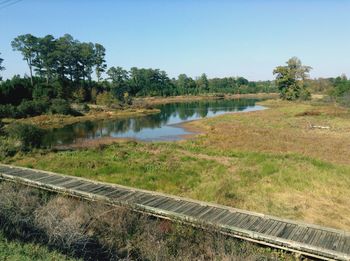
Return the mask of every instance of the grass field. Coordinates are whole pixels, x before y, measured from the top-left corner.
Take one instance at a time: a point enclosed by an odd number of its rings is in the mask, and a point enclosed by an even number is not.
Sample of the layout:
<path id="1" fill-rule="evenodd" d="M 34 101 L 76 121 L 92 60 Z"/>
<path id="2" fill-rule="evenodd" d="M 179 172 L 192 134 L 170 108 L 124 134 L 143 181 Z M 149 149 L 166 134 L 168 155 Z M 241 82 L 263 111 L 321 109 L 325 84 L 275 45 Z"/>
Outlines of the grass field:
<path id="1" fill-rule="evenodd" d="M 41 261 L 51 260 L 52 261 L 61 261 L 65 260 L 66 261 L 70 260 L 73 261 L 78 259 L 72 259 L 58 253 L 59 252 L 49 250 L 47 247 L 36 244 L 30 243 L 25 243 L 13 240 L 10 241 L 4 237 L 4 236 L 0 231 L 0 260 L 13 261 L 30 261 L 34 260 Z"/>
<path id="2" fill-rule="evenodd" d="M 186 124 L 188 128 L 203 132 L 193 139 L 172 143 L 148 143 L 129 141 L 118 142 L 112 145 L 68 152 L 34 152 L 30 154 L 17 156 L 7 163 L 47 170 L 109 182 L 184 196 L 201 200 L 214 202 L 282 217 L 300 220 L 343 229 L 350 230 L 350 134 L 350 111 L 336 106 L 311 103 L 292 103 L 273 100 L 262 103 L 270 109 L 264 111 L 225 115 L 193 122 Z M 312 128 L 313 125 L 329 127 L 329 129 Z"/>

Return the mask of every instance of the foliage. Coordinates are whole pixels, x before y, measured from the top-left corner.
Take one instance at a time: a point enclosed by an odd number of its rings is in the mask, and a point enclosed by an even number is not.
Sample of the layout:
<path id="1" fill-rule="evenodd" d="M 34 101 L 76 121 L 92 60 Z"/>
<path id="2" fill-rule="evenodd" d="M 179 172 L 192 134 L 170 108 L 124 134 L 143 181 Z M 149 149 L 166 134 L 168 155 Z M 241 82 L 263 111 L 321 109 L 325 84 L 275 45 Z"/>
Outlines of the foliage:
<path id="1" fill-rule="evenodd" d="M 55 114 L 69 115 L 72 114 L 72 110 L 69 102 L 63 99 L 53 99 L 51 103 L 50 110 L 49 108 L 50 113 Z"/>
<path id="2" fill-rule="evenodd" d="M 16 107 L 10 104 L 6 104 L 4 105 L 0 105 L 0 118 L 16 118 L 17 116 L 17 111 Z"/>
<path id="3" fill-rule="evenodd" d="M 0 160 L 3 160 L 9 157 L 11 157 L 15 155 L 20 149 L 20 145 L 17 141 L 16 139 L 11 138 L 3 136 L 0 136 Z"/>
<path id="4" fill-rule="evenodd" d="M 49 105 L 49 103 L 43 100 L 23 100 L 19 106 L 17 106 L 16 110 L 17 110 L 16 114 L 16 118 L 23 118 L 31 116 L 35 116 L 43 114 L 47 112 L 47 109 Z"/>
<path id="5" fill-rule="evenodd" d="M 310 93 L 306 88 L 305 81 L 308 77 L 308 74 L 312 68 L 308 66 L 303 66 L 300 60 L 296 57 L 293 57 L 287 61 L 287 66 L 279 66 L 274 69 L 273 74 L 276 74 L 276 83 L 278 87 L 282 99 L 291 100 L 296 100 L 298 99 L 305 100 L 310 98 Z"/>
<path id="6" fill-rule="evenodd" d="M 310 92 L 316 94 L 327 94 L 333 89 L 333 85 L 334 79 L 332 78 L 320 78 L 316 79 L 307 79 L 305 83 Z"/>
<path id="7" fill-rule="evenodd" d="M 110 107 L 110 106 L 118 104 L 118 102 L 110 92 L 104 92 L 99 94 L 98 94 L 96 98 L 96 104 L 98 105 L 102 105 Z"/>
<path id="8" fill-rule="evenodd" d="M 2 64 L 4 60 L 4 59 L 0 57 L 0 71 L 6 70 L 5 69 L 5 68 Z M 0 76 L 0 82 L 2 79 L 1 74 Z M 1 56 L 1 52 L 0 54 Z"/>
<path id="9" fill-rule="evenodd" d="M 331 91 L 331 95 L 335 97 L 341 97 L 345 95 L 350 92 L 350 79 L 346 79 L 348 78 L 344 75 L 341 76 L 336 78 L 333 82 L 334 89 Z"/>
<path id="10" fill-rule="evenodd" d="M 7 80 L 0 83 L 0 104 L 9 104 L 18 105 L 25 99 L 32 99 L 32 89 L 30 85 L 30 80 L 27 78 L 22 78 L 18 76 L 14 76 L 11 80 Z"/>
<path id="11" fill-rule="evenodd" d="M 90 79 L 94 67 L 96 67 L 96 72 L 99 79 L 105 68 L 105 63 L 104 58 L 105 54 L 105 50 L 103 46 L 99 44 L 80 42 L 74 39 L 71 35 L 67 34 L 56 39 L 51 35 L 48 35 L 44 37 L 37 37 L 30 34 L 17 36 L 11 43 L 14 50 L 21 52 L 23 59 L 27 62 L 31 74 L 32 84 L 33 85 L 32 75 L 34 70 L 41 78 L 45 78 L 47 84 L 53 79 L 58 79 L 61 81 L 68 81 L 72 83 L 80 83 L 81 80 Z"/>
<path id="12" fill-rule="evenodd" d="M 43 137 L 45 133 L 45 131 L 33 125 L 28 124 L 14 123 L 8 126 L 7 125 L 6 131 L 8 136 L 21 142 L 21 150 L 26 151 L 30 150 L 32 148 L 38 148 L 42 145 Z"/>

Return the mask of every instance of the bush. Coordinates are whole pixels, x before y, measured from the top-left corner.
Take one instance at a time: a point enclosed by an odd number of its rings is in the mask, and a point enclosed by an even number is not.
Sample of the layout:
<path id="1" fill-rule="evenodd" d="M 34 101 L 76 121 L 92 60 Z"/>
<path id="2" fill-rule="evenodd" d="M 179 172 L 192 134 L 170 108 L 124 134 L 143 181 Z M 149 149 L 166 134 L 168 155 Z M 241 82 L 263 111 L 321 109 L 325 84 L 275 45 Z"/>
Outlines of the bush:
<path id="1" fill-rule="evenodd" d="M 85 260 L 217 260 L 284 260 L 289 257 L 282 252 L 256 246 L 236 239 L 225 237 L 209 227 L 205 230 L 197 229 L 178 223 L 154 218 L 119 207 L 112 207 L 101 202 L 88 202 L 68 197 L 56 196 L 43 191 L 9 183 L 3 181 L 0 185 L 0 228 L 10 237 L 15 237 L 26 240 L 32 240 L 59 249 L 65 253 L 77 257 L 81 257 Z"/>
<path id="2" fill-rule="evenodd" d="M 341 105 L 346 107 L 350 107 L 350 91 L 349 91 L 345 93 L 344 92 L 343 97 L 342 95 L 339 99 L 339 101 Z"/>
<path id="3" fill-rule="evenodd" d="M 47 112 L 48 104 L 48 103 L 44 101 L 34 100 L 24 100 L 17 108 L 17 115 L 15 115 L 19 118 L 23 118 L 27 117 L 40 115 Z"/>
<path id="4" fill-rule="evenodd" d="M 96 104 L 99 105 L 104 105 L 109 107 L 114 104 L 118 104 L 118 100 L 114 98 L 112 94 L 108 92 L 104 92 L 97 95 L 96 100 Z"/>
<path id="5" fill-rule="evenodd" d="M 53 114 L 60 114 L 67 115 L 72 114 L 72 110 L 70 106 L 69 102 L 63 99 L 55 99 L 51 101 L 53 102 L 52 103 L 50 107 L 50 112 Z"/>
<path id="6" fill-rule="evenodd" d="M 13 118 L 23 118 L 27 117 L 40 115 L 47 112 L 48 104 L 48 102 L 43 100 L 23 100 L 20 105 L 16 107 L 10 104 L 2 105 L 0 105 L 0 118 L 6 118 L 4 117 Z"/>
<path id="7" fill-rule="evenodd" d="M 0 118 L 15 118 L 17 116 L 17 112 L 16 107 L 10 104 L 5 104 L 7 105 L 0 105 Z"/>
<path id="8" fill-rule="evenodd" d="M 8 138 L 9 137 L 0 136 L 0 160 L 4 160 L 5 158 L 14 156 L 20 149 L 20 143 L 14 139 Z"/>
<path id="9" fill-rule="evenodd" d="M 84 110 L 82 111 L 86 113 L 90 111 L 90 108 L 85 102 L 82 109 Z"/>
<path id="10" fill-rule="evenodd" d="M 33 125 L 27 124 L 14 123 L 7 127 L 6 131 L 9 136 L 10 137 L 18 140 L 21 144 L 21 150 L 24 151 L 30 150 L 32 148 L 38 148 L 42 146 L 43 137 L 45 133 L 45 131 Z"/>

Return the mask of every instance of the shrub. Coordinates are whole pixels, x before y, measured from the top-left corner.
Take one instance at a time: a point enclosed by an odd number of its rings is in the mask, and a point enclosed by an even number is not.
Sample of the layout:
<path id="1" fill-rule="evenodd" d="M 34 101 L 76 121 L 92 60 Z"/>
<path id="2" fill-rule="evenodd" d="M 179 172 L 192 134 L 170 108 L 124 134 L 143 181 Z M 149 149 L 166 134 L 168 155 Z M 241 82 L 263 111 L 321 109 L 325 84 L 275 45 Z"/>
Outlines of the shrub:
<path id="1" fill-rule="evenodd" d="M 85 89 L 82 87 L 79 88 L 72 93 L 72 95 L 75 101 L 79 103 L 81 103 L 85 101 L 86 99 L 87 94 Z"/>
<path id="2" fill-rule="evenodd" d="M 10 104 L 5 104 L 7 105 L 0 105 L 0 118 L 15 118 L 17 115 L 16 107 Z"/>
<path id="3" fill-rule="evenodd" d="M 0 184 L 0 222 L 2 230 L 7 234 L 13 238 L 19 236 L 24 239 L 30 238 L 30 237 L 36 229 L 34 227 L 34 210 L 43 204 L 43 199 L 40 195 L 39 191 L 28 188 L 30 187 L 20 186 L 15 184 L 2 182 Z"/>
<path id="4" fill-rule="evenodd" d="M 70 106 L 69 102 L 63 99 L 55 99 L 51 101 L 53 102 L 52 103 L 50 107 L 50 112 L 53 114 L 60 114 L 67 115 L 72 114 L 72 110 Z"/>
<path id="5" fill-rule="evenodd" d="M 83 108 L 82 108 L 85 113 L 86 113 L 90 111 L 90 107 L 85 103 L 83 104 Z"/>
<path id="6" fill-rule="evenodd" d="M 346 107 L 350 107 L 350 91 L 346 92 L 339 98 L 339 101 L 341 105 Z"/>
<path id="7" fill-rule="evenodd" d="M 96 104 L 99 105 L 104 105 L 109 107 L 113 104 L 117 104 L 118 102 L 118 100 L 114 98 L 112 94 L 108 92 L 104 92 L 97 95 L 96 100 Z"/>
<path id="8" fill-rule="evenodd" d="M 39 208 L 34 212 L 36 226 L 45 232 L 48 237 L 50 245 L 59 245 L 66 249 L 72 249 L 77 244 L 83 246 L 89 241 L 85 226 L 90 220 L 90 216 L 88 212 L 88 208 L 86 203 L 75 200 L 70 200 L 69 198 L 59 197 L 55 197 L 46 204 L 46 205 Z"/>
<path id="9" fill-rule="evenodd" d="M 101 202 L 88 202 L 68 197 L 55 196 L 46 192 L 2 181 L 0 185 L 0 228 L 10 236 L 26 240 L 32 240 L 59 249 L 72 256 L 81 257 L 85 260 L 217 260 L 285 260 L 288 256 L 280 251 L 273 251 L 255 246 L 250 243 L 231 238 L 225 237 L 209 227 L 205 230 L 197 229 L 178 223 L 154 218 L 119 207 L 112 207 Z"/>
<path id="10" fill-rule="evenodd" d="M 47 112 L 48 104 L 48 103 L 44 101 L 34 100 L 24 100 L 17 108 L 17 114 L 16 116 L 20 118 L 24 118 L 27 117 L 40 115 L 46 112 Z"/>
<path id="11" fill-rule="evenodd" d="M 26 151 L 31 149 L 32 148 L 38 148 L 42 146 L 43 137 L 45 133 L 45 131 L 33 125 L 27 124 L 14 123 L 7 127 L 6 131 L 8 135 L 12 138 L 17 139 L 21 144 L 21 150 Z"/>
<path id="12" fill-rule="evenodd" d="M 8 138 L 9 137 L 0 136 L 0 160 L 4 160 L 5 158 L 14 156 L 20 149 L 20 143 L 14 139 Z"/>

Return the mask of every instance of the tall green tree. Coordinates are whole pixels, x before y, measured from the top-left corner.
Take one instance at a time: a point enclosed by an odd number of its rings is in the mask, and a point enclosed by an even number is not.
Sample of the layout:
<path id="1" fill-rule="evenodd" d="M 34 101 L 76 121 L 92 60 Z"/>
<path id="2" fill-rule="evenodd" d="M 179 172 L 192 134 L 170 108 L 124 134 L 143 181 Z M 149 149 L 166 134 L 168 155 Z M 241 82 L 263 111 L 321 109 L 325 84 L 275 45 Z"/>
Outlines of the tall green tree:
<path id="1" fill-rule="evenodd" d="M 46 35 L 45 37 L 41 38 L 37 38 L 37 44 L 36 51 L 37 49 L 37 54 L 34 60 L 33 59 L 33 64 L 36 68 L 38 75 L 46 79 L 46 84 L 50 84 L 49 83 L 52 78 L 56 68 L 57 64 L 57 58 L 55 55 L 56 46 L 56 42 L 55 38 L 51 35 Z"/>
<path id="2" fill-rule="evenodd" d="M 5 70 L 5 68 L 2 64 L 4 60 L 4 59 L 0 57 L 0 71 L 1 71 Z M 0 80 L 1 82 L 2 78 L 0 75 Z M 1 56 L 1 52 L 0 54 Z"/>
<path id="3" fill-rule="evenodd" d="M 79 66 L 81 70 L 81 75 L 83 79 L 84 83 L 86 78 L 90 81 L 91 81 L 91 75 L 93 71 L 93 67 L 95 64 L 95 59 L 94 44 L 92 43 L 86 43 L 82 42 L 84 43 L 79 43 L 78 48 L 78 62 L 80 66 Z"/>
<path id="4" fill-rule="evenodd" d="M 95 68 L 97 80 L 99 83 L 102 78 L 102 73 L 105 72 L 105 71 L 107 67 L 105 59 L 105 53 L 106 51 L 104 47 L 100 44 L 96 43 L 95 46 Z"/>
<path id="5" fill-rule="evenodd" d="M 24 60 L 26 61 L 29 68 L 30 74 L 31 84 L 33 87 L 33 62 L 38 52 L 37 46 L 38 44 L 38 38 L 30 34 L 24 34 L 26 35 L 21 35 L 15 38 L 11 43 L 13 50 L 21 52 L 22 55 Z"/>
<path id="6" fill-rule="evenodd" d="M 197 81 L 197 86 L 200 92 L 208 92 L 209 90 L 209 82 L 206 74 L 204 73 L 197 79 L 196 83 Z"/>
<path id="7" fill-rule="evenodd" d="M 119 67 L 112 67 L 108 69 L 107 74 L 109 77 L 108 79 L 112 81 L 113 84 L 115 84 L 119 85 L 124 83 L 129 79 L 129 75 L 127 70 L 125 70 L 121 67 L 117 66 Z"/>
<path id="8" fill-rule="evenodd" d="M 74 76 L 74 69 L 76 64 L 75 62 L 75 58 L 74 54 L 76 42 L 72 36 L 68 34 L 63 35 L 65 36 L 60 37 L 56 40 L 55 49 L 53 56 L 55 57 L 56 61 L 56 74 L 59 80 L 64 81 L 66 78 L 72 82 L 73 82 Z"/>
<path id="9" fill-rule="evenodd" d="M 313 67 L 301 65 L 303 63 L 296 57 L 291 57 L 286 63 L 288 64 L 285 66 L 279 66 L 274 69 L 273 74 L 276 75 L 276 83 L 279 90 L 281 98 L 287 100 L 308 99 L 310 96 L 310 92 L 306 88 L 305 82 L 309 77 L 309 73 Z"/>
<path id="10" fill-rule="evenodd" d="M 195 92 L 196 88 L 196 82 L 190 77 L 189 77 L 185 74 L 180 74 L 175 82 L 175 84 L 179 94 L 191 94 Z"/>
<path id="11" fill-rule="evenodd" d="M 338 97 L 339 97 L 343 96 L 347 94 L 349 95 L 350 93 L 350 79 L 347 78 L 345 74 L 342 75 L 336 78 L 335 79 L 333 83 L 333 89 L 331 92 L 332 95 Z"/>
<path id="12" fill-rule="evenodd" d="M 107 74 L 109 77 L 108 79 L 112 81 L 111 90 L 115 97 L 120 100 L 124 100 L 124 96 L 125 94 L 129 94 L 129 85 L 128 83 L 129 79 L 129 75 L 127 70 L 125 70 L 121 67 L 112 67 L 108 69 Z"/>

